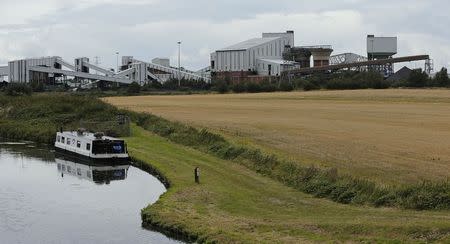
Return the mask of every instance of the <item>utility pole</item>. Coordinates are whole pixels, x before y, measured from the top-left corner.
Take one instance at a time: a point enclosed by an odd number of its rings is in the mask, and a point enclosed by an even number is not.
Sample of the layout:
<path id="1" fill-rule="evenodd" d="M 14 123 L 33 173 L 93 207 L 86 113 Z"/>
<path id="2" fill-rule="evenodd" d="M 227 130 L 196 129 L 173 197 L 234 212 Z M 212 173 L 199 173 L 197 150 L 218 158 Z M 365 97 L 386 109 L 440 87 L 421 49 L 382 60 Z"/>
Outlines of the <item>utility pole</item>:
<path id="1" fill-rule="evenodd" d="M 178 87 L 181 87 L 181 43 L 183 42 L 179 41 L 177 42 L 178 44 Z"/>
<path id="2" fill-rule="evenodd" d="M 116 73 L 120 72 L 119 71 L 119 52 L 116 52 Z"/>

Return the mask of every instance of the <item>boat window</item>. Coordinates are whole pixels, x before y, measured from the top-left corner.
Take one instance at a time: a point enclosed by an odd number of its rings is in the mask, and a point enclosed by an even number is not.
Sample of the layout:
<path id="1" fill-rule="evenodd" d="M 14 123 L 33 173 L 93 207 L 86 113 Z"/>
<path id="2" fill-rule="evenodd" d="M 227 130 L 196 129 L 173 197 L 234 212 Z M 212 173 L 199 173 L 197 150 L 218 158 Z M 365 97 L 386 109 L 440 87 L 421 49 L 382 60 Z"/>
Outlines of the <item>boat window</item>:
<path id="1" fill-rule="evenodd" d="M 72 171 L 71 166 L 67 166 L 67 171 L 68 173 L 72 173 Z"/>
<path id="2" fill-rule="evenodd" d="M 57 142 L 60 142 L 60 136 L 57 136 Z"/>
<path id="3" fill-rule="evenodd" d="M 77 175 L 79 176 L 83 175 L 81 173 L 81 169 L 79 168 L 77 168 Z"/>
<path id="4" fill-rule="evenodd" d="M 61 139 L 61 143 L 65 143 L 65 137 L 62 137 Z"/>
<path id="5" fill-rule="evenodd" d="M 72 139 L 72 145 L 75 145 L 75 139 Z"/>
<path id="6" fill-rule="evenodd" d="M 90 151 L 91 149 L 91 145 L 92 144 L 88 143 L 86 145 L 86 150 Z"/>
<path id="7" fill-rule="evenodd" d="M 67 138 L 67 145 L 70 145 L 70 138 Z"/>
<path id="8" fill-rule="evenodd" d="M 85 175 L 89 178 L 91 178 L 91 172 L 89 171 L 85 172 L 88 173 Z"/>
<path id="9" fill-rule="evenodd" d="M 112 141 L 107 140 L 103 141 L 94 141 L 92 145 L 92 152 L 95 154 L 121 154 L 126 152 L 126 149 L 124 141 Z"/>
<path id="10" fill-rule="evenodd" d="M 79 141 L 77 141 L 77 147 L 80 148 L 81 148 L 81 142 Z"/>

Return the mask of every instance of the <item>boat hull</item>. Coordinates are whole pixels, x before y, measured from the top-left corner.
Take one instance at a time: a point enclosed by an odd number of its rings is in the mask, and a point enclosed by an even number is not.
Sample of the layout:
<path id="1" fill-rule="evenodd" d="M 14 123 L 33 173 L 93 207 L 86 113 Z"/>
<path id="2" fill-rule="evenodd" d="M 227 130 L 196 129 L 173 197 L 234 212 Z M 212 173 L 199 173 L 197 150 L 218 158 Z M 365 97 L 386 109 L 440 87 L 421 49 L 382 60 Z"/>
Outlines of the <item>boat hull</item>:
<path id="1" fill-rule="evenodd" d="M 69 159 L 75 161 L 79 161 L 88 163 L 92 164 L 105 165 L 125 165 L 130 164 L 130 159 L 129 157 L 121 158 L 116 157 L 108 158 L 94 158 L 87 156 L 83 155 L 70 151 L 56 147 L 55 148 L 55 153 L 57 157 Z"/>

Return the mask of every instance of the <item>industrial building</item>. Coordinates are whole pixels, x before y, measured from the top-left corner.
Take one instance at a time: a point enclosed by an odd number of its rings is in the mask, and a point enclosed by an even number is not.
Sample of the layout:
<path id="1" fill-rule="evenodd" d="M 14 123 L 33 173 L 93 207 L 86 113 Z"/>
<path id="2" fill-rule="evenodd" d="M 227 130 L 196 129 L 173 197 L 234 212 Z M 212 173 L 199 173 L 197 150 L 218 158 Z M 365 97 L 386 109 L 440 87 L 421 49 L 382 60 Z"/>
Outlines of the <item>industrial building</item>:
<path id="1" fill-rule="evenodd" d="M 377 37 L 373 35 L 367 35 L 367 56 L 368 60 L 376 60 L 391 59 L 397 52 L 397 37 Z M 394 68 L 393 63 L 387 63 L 382 65 L 374 65 L 369 67 L 370 70 L 378 71 L 378 72 L 382 73 L 387 77 L 394 75 Z"/>
<path id="2" fill-rule="evenodd" d="M 242 72 L 246 75 L 256 74 L 261 75 L 275 76 L 279 75 L 284 71 L 292 67 L 297 65 L 297 63 L 292 61 L 284 60 L 283 55 L 285 48 L 294 45 L 294 31 L 288 31 L 284 33 L 263 33 L 261 38 L 255 38 L 241 42 L 236 44 L 216 51 L 211 54 L 211 72 L 218 73 L 228 72 L 226 73 L 242 74 Z"/>
<path id="3" fill-rule="evenodd" d="M 295 38 L 294 31 L 288 31 L 281 33 L 263 33 L 262 37 L 250 39 L 216 51 L 211 54 L 211 71 L 217 76 L 246 77 L 254 75 L 261 76 L 279 76 L 284 72 L 293 69 L 305 67 L 310 67 L 310 58 L 314 57 L 314 66 L 321 66 L 328 65 L 331 54 L 333 50 L 330 45 L 315 46 L 295 47 Z"/>
<path id="4" fill-rule="evenodd" d="M 112 82 L 124 84 L 129 84 L 136 82 L 143 85 L 153 81 L 157 81 L 163 83 L 170 79 L 185 79 L 211 81 L 207 73 L 193 72 L 170 67 L 170 63 L 168 59 L 161 58 L 155 59 L 151 62 L 147 62 L 135 59 L 131 56 L 126 56 L 122 57 L 122 64 L 119 71 L 112 70 L 103 68 L 89 62 L 89 58 L 83 57 L 75 59 L 73 64 L 68 62 L 57 56 L 50 57 L 34 58 L 10 61 L 7 66 L 0 66 L 0 78 L 8 77 L 9 82 L 27 83 L 32 82 L 44 82 L 51 83 L 55 82 L 59 79 L 65 80 L 68 76 L 87 85 L 102 81 L 107 82 Z"/>
<path id="5" fill-rule="evenodd" d="M 211 54 L 211 72 L 217 78 L 221 78 L 228 77 L 235 81 L 244 80 L 254 80 L 255 77 L 264 78 L 269 76 L 296 75 L 309 75 L 313 73 L 336 72 L 342 70 L 351 70 L 366 71 L 370 70 L 379 72 L 387 78 L 394 74 L 394 63 L 418 61 L 425 60 L 425 71 L 430 74 L 433 70 L 433 65 L 431 60 L 428 55 L 421 55 L 402 57 L 394 57 L 397 52 L 397 37 L 377 37 L 373 35 L 367 35 L 367 57 L 352 53 L 337 54 L 332 56 L 333 48 L 329 45 L 301 46 L 295 46 L 294 39 L 294 31 L 288 31 L 284 33 L 263 33 L 262 37 L 250 39 L 216 51 Z"/>
<path id="6" fill-rule="evenodd" d="M 16 60 L 9 62 L 7 66 L 0 66 L 0 80 L 6 79 L 10 82 L 54 82 L 67 79 L 69 77 L 76 81 L 87 85 L 99 82 L 111 82 L 129 84 L 136 82 L 142 85 L 155 81 L 163 83 L 170 79 L 183 79 L 211 81 L 211 75 L 215 78 L 231 78 L 232 81 L 249 80 L 259 81 L 268 77 L 286 77 L 310 75 L 314 73 L 324 73 L 339 72 L 344 70 L 367 71 L 371 70 L 379 72 L 387 78 L 394 74 L 394 63 L 418 61 L 425 61 L 425 70 L 429 75 L 433 70 L 433 63 L 428 55 L 420 55 L 401 57 L 394 57 L 397 53 L 397 37 L 378 37 L 374 35 L 367 35 L 367 56 L 350 53 L 332 55 L 334 50 L 331 45 L 296 46 L 294 30 L 277 33 L 263 33 L 261 37 L 251 39 L 217 50 L 210 55 L 210 66 L 195 72 L 179 68 L 171 67 L 169 58 L 156 58 L 149 62 L 138 60 L 130 56 L 123 56 L 121 65 L 118 71 L 103 68 L 91 63 L 87 57 L 76 58 L 72 64 L 57 56 Z"/>

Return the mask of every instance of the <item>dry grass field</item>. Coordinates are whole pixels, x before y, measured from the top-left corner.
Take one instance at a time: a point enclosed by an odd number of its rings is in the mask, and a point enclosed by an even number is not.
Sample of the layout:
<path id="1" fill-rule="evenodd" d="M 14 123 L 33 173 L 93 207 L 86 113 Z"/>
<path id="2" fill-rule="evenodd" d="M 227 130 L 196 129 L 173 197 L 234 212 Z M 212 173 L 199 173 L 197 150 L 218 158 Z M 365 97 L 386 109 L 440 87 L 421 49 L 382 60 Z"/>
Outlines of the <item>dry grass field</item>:
<path id="1" fill-rule="evenodd" d="M 355 91 L 326 91 L 279 93 L 172 96 L 107 97 L 103 100 L 120 107 L 138 111 L 149 112 L 170 119 L 200 127 L 206 127 L 221 133 L 238 142 L 254 145 L 286 157 L 293 158 L 305 164 L 313 164 L 337 168 L 342 172 L 388 184 L 416 182 L 420 180 L 436 180 L 449 179 L 450 173 L 450 90 L 359 90 Z"/>

